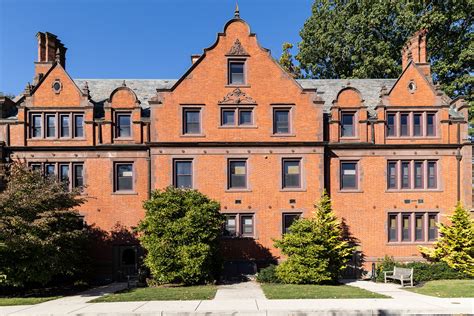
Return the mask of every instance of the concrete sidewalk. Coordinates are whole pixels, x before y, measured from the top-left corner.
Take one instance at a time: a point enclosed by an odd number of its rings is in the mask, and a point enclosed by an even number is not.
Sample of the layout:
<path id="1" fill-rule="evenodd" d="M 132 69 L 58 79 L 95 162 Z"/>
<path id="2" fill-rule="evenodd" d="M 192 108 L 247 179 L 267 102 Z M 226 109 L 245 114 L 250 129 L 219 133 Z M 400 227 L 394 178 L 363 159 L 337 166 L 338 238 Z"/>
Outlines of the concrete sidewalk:
<path id="1" fill-rule="evenodd" d="M 474 314 L 474 299 L 443 299 L 426 296 L 402 290 L 393 284 L 381 284 L 364 281 L 347 281 L 346 284 L 366 289 L 375 292 L 394 297 L 389 299 L 325 299 L 285 300 L 267 300 L 257 283 L 250 282 L 220 286 L 215 300 L 197 301 L 157 301 L 135 302 L 105 303 L 87 303 L 83 301 L 95 298 L 96 295 L 83 293 L 80 297 L 65 298 L 32 306 L 22 306 L 0 307 L 0 315 L 82 315 L 87 316 L 110 315 L 131 315 L 135 316 L 144 315 L 264 315 L 372 315 L 388 314 L 392 315 L 415 314 Z"/>

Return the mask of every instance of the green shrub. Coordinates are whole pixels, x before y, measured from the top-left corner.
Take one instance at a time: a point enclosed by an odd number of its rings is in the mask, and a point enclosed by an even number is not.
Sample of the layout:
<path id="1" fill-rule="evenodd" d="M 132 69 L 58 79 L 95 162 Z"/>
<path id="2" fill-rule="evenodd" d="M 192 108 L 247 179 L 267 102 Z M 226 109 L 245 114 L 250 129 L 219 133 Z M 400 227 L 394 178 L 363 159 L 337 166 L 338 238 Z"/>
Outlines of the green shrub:
<path id="1" fill-rule="evenodd" d="M 286 260 L 276 267 L 276 275 L 283 283 L 298 284 L 309 284 L 332 283 L 336 282 L 344 269 L 355 248 L 345 239 L 341 224 L 333 212 L 330 199 L 324 192 L 320 201 L 315 207 L 316 209 L 312 217 L 297 220 L 291 225 L 289 233 L 284 234 L 282 239 L 275 241 L 275 247 L 280 248 L 283 254 L 287 256 Z"/>
<path id="2" fill-rule="evenodd" d="M 216 278 L 221 266 L 218 254 L 219 242 L 224 221 L 223 215 L 219 213 L 220 207 L 218 202 L 211 200 L 206 196 L 196 190 L 180 189 L 170 187 L 163 191 L 153 191 L 150 200 L 143 202 L 146 213 L 145 217 L 140 223 L 138 227 L 140 233 L 140 242 L 147 251 L 144 263 L 150 270 L 152 277 L 152 282 L 157 284 L 174 283 L 181 283 L 187 285 L 211 282 Z"/>
<path id="3" fill-rule="evenodd" d="M 261 283 L 280 283 L 280 281 L 276 275 L 276 265 L 271 264 L 267 267 L 260 270 L 257 275 L 256 280 Z"/>
<path id="4" fill-rule="evenodd" d="M 413 262 L 405 263 L 395 262 L 393 258 L 387 256 L 377 264 L 377 282 L 384 282 L 384 276 L 383 271 L 393 271 L 394 266 L 405 268 L 414 268 L 414 273 L 413 278 L 416 283 L 429 281 L 433 280 L 454 279 L 467 279 L 471 278 L 468 274 L 458 271 L 450 267 L 444 262 L 431 263 L 429 262 Z"/>

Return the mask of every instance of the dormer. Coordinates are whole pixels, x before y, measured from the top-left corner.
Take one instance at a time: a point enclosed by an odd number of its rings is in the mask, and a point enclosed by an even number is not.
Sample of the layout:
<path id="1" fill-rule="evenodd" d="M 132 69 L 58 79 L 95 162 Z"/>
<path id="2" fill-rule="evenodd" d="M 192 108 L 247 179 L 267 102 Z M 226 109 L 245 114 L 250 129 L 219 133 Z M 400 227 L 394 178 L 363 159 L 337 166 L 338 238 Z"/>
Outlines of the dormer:
<path id="1" fill-rule="evenodd" d="M 350 86 L 350 82 L 348 82 L 347 86 L 340 90 L 331 107 L 330 134 L 330 142 L 368 142 L 368 112 L 361 94 L 360 91 L 355 88 Z"/>

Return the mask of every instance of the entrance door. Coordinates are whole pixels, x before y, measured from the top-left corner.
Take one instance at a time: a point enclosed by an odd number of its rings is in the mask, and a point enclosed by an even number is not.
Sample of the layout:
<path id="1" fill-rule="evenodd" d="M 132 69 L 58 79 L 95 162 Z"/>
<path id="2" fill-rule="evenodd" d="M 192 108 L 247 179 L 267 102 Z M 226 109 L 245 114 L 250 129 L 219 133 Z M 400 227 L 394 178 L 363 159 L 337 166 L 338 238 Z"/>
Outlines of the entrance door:
<path id="1" fill-rule="evenodd" d="M 114 250 L 115 250 L 114 261 L 115 279 L 118 281 L 126 281 L 128 276 L 136 276 L 138 273 L 138 251 L 137 246 L 131 245 L 124 246 L 116 246 Z"/>

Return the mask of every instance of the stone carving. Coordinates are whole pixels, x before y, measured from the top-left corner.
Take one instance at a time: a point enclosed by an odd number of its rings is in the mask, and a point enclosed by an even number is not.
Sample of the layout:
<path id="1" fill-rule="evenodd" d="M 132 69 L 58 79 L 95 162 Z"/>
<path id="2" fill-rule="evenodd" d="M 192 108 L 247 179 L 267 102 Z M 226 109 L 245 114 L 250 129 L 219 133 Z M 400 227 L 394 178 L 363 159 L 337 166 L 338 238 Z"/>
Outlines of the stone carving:
<path id="1" fill-rule="evenodd" d="M 256 104 L 255 100 L 251 98 L 251 97 L 247 95 L 238 88 L 237 88 L 230 92 L 222 99 L 224 100 L 219 101 L 218 104 Z"/>
<path id="2" fill-rule="evenodd" d="M 236 39 L 233 45 L 229 51 L 226 55 L 231 56 L 247 56 L 249 55 L 245 50 L 238 39 Z"/>

